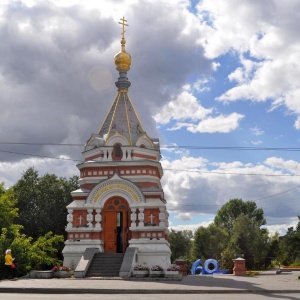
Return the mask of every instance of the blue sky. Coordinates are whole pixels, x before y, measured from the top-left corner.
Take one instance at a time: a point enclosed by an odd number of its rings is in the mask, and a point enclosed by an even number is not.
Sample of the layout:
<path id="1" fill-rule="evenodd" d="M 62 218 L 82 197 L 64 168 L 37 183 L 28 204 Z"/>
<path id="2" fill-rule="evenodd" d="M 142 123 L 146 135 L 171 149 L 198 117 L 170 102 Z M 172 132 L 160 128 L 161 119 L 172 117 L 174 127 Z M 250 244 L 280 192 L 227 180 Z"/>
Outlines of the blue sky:
<path id="1" fill-rule="evenodd" d="M 268 228 L 272 234 L 277 230 L 283 234 L 288 227 L 296 225 L 300 212 L 299 199 L 300 183 L 299 140 L 300 120 L 300 65 L 299 0 L 259 0 L 192 0 L 120 0 L 116 1 L 76 0 L 27 0 L 11 1 L 1 0 L 0 5 L 0 38 L 5 42 L 0 45 L 0 181 L 4 181 L 7 187 L 15 183 L 26 169 L 33 166 L 42 174 L 46 172 L 68 177 L 78 173 L 76 162 L 81 160 L 82 146 L 57 146 L 48 144 L 84 144 L 92 133 L 97 132 L 116 94 L 114 82 L 119 78 L 112 59 L 120 48 L 120 30 L 119 19 L 123 16 L 128 19 L 126 51 L 131 54 L 133 61 L 128 77 L 132 84 L 129 91 L 131 98 L 149 136 L 160 139 L 162 147 L 162 164 L 165 170 L 162 181 L 170 215 L 170 226 L 175 229 L 195 229 L 212 221 L 218 209 L 231 198 L 256 201 L 264 210 Z"/>

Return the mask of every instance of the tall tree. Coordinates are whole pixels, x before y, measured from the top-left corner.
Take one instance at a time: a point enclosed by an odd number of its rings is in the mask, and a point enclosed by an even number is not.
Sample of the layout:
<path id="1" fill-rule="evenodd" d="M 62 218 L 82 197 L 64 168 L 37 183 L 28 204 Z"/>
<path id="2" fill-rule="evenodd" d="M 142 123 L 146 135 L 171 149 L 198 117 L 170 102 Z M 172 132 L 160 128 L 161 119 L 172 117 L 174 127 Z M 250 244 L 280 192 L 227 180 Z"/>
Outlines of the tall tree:
<path id="1" fill-rule="evenodd" d="M 170 242 L 170 246 L 172 254 L 171 255 L 171 261 L 174 262 L 177 258 L 189 256 L 190 254 L 191 245 L 193 236 L 193 234 L 191 230 L 176 231 L 171 229 L 168 240 Z"/>
<path id="2" fill-rule="evenodd" d="M 237 255 L 242 255 L 246 260 L 246 266 L 251 269 L 264 267 L 265 260 L 267 256 L 269 250 L 268 239 L 268 233 L 265 229 L 261 229 L 255 219 L 250 217 L 246 215 L 241 214 L 234 222 L 229 243 L 228 248 Z"/>
<path id="3" fill-rule="evenodd" d="M 280 250 L 279 259 L 281 263 L 285 265 L 289 265 L 295 263 L 300 264 L 300 216 L 298 216 L 298 223 L 295 229 L 292 227 L 288 228 L 286 235 L 283 236 L 280 240 L 279 246 Z"/>
<path id="4" fill-rule="evenodd" d="M 220 208 L 214 220 L 214 224 L 229 231 L 232 229 L 237 218 L 241 215 L 247 216 L 251 219 L 255 220 L 255 221 L 259 227 L 266 224 L 266 220 L 265 220 L 263 211 L 261 208 L 257 208 L 255 201 L 250 201 L 244 202 L 240 199 L 232 199 Z"/>
<path id="5" fill-rule="evenodd" d="M 34 168 L 29 168 L 23 175 L 22 177 L 13 187 L 15 195 L 18 201 L 19 214 L 18 223 L 24 227 L 23 233 L 30 236 L 35 240 L 51 231 L 55 234 L 61 235 L 65 233 L 66 220 L 67 212 L 66 207 L 72 200 L 70 192 L 78 188 L 76 175 L 68 180 L 64 178 L 59 178 L 53 174 L 47 174 L 41 177 Z"/>
<path id="6" fill-rule="evenodd" d="M 280 246 L 279 236 L 279 232 L 275 232 L 275 234 L 269 238 L 269 249 L 268 254 L 265 261 L 266 266 L 270 266 L 272 263 L 273 262 L 278 262 L 278 259 L 280 251 L 279 244 Z"/>

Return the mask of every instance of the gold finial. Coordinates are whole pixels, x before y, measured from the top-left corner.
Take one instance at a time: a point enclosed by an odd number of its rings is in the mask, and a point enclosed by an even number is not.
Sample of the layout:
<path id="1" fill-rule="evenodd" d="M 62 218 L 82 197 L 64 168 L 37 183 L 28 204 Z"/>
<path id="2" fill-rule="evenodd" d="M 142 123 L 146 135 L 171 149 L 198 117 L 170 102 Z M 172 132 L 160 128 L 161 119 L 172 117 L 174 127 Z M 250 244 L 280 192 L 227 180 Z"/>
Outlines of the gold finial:
<path id="1" fill-rule="evenodd" d="M 130 26 L 127 24 L 127 20 L 124 17 L 120 19 L 121 21 L 122 22 L 118 22 L 121 26 L 122 24 L 122 32 L 121 47 L 121 51 L 117 54 L 115 56 L 114 60 L 116 65 L 116 69 L 120 71 L 120 70 L 124 70 L 127 71 L 130 69 L 131 61 L 131 56 L 125 50 L 125 46 L 126 42 L 124 34 L 125 34 L 125 26 Z"/>
<path id="2" fill-rule="evenodd" d="M 126 38 L 124 36 L 124 35 L 126 31 L 124 30 L 125 26 L 129 26 L 130 25 L 126 24 L 127 21 L 124 17 L 124 15 L 122 19 L 119 20 L 123 21 L 118 23 L 122 25 L 122 34 L 121 32 L 122 36 L 122 39 Z"/>

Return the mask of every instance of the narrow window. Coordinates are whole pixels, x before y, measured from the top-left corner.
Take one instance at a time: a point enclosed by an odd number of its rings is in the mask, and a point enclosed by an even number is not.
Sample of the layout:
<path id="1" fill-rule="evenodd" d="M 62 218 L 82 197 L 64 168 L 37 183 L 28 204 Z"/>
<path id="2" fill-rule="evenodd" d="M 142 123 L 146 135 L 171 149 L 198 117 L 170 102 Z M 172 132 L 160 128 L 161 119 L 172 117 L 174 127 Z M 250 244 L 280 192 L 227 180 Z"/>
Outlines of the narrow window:
<path id="1" fill-rule="evenodd" d="M 123 153 L 121 148 L 121 144 L 118 143 L 114 145 L 114 147 L 112 155 L 113 160 L 121 160 L 123 156 Z"/>

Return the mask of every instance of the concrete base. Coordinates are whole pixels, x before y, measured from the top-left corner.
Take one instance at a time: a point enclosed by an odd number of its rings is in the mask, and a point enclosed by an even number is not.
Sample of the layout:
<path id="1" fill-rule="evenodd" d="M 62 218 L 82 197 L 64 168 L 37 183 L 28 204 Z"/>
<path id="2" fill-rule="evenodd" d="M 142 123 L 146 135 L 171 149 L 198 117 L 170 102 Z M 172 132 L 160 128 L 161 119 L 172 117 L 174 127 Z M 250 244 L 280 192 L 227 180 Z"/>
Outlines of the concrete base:
<path id="1" fill-rule="evenodd" d="M 129 247 L 134 247 L 138 249 L 137 251 L 136 264 L 146 265 L 150 268 L 155 265 L 160 265 L 163 269 L 167 269 L 171 264 L 170 258 L 171 254 L 169 242 L 164 239 L 151 239 L 153 240 L 147 239 L 132 239 L 129 243 Z"/>
<path id="2" fill-rule="evenodd" d="M 65 246 L 62 252 L 64 257 L 63 265 L 75 270 L 82 256 L 87 248 L 97 248 L 99 252 L 104 252 L 102 240 L 89 240 L 71 241 L 67 240 L 65 243 Z"/>
<path id="3" fill-rule="evenodd" d="M 44 279 L 49 279 L 53 278 L 53 274 L 54 272 L 50 270 L 51 271 L 47 271 L 32 270 L 29 274 L 29 278 Z"/>

